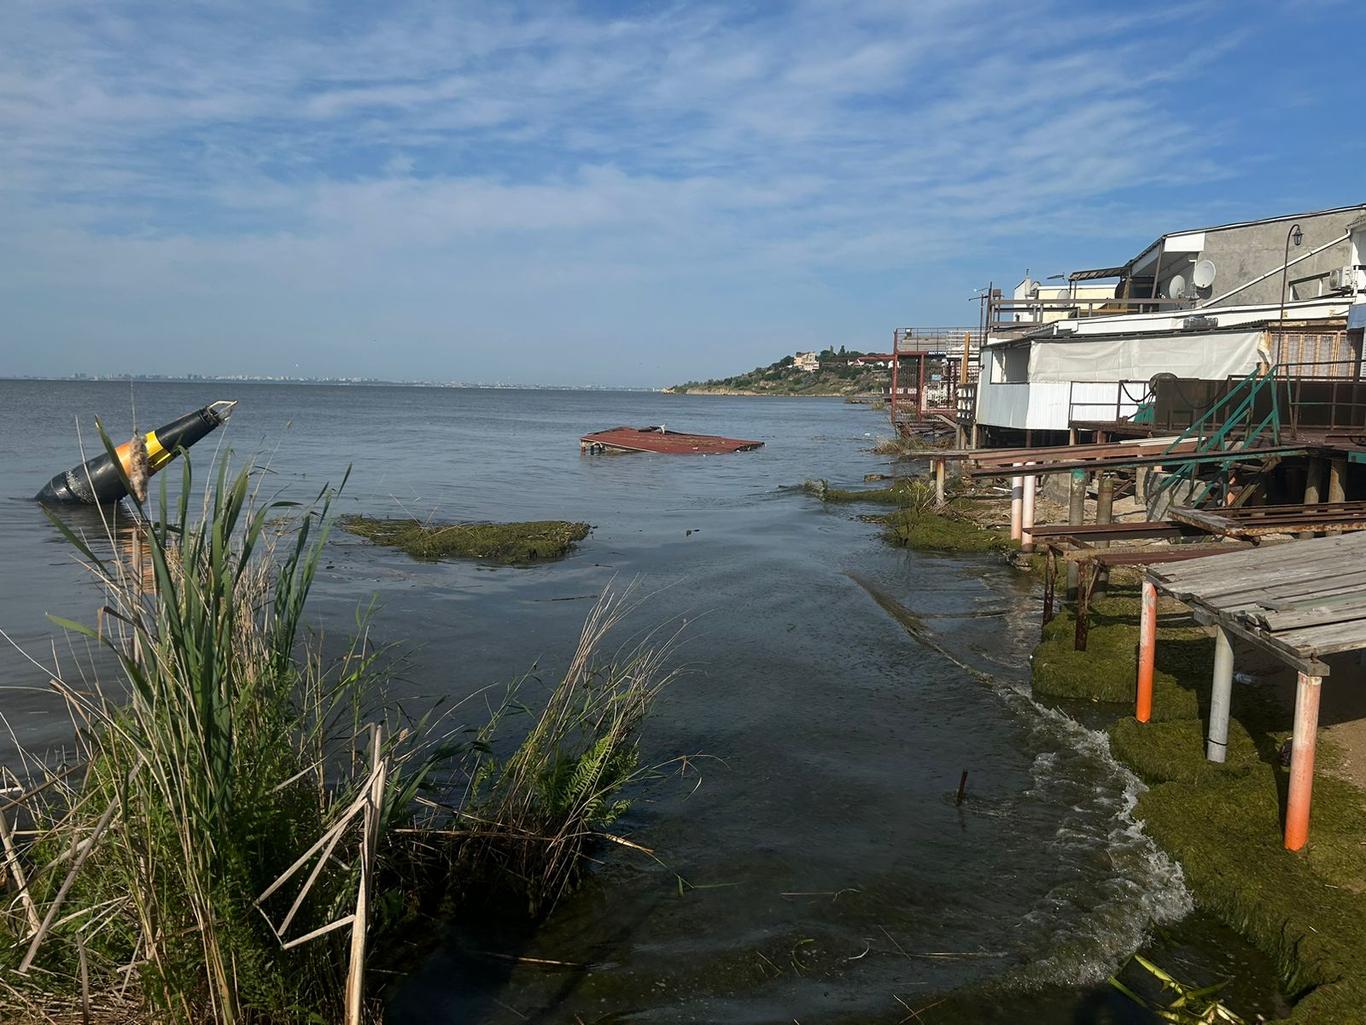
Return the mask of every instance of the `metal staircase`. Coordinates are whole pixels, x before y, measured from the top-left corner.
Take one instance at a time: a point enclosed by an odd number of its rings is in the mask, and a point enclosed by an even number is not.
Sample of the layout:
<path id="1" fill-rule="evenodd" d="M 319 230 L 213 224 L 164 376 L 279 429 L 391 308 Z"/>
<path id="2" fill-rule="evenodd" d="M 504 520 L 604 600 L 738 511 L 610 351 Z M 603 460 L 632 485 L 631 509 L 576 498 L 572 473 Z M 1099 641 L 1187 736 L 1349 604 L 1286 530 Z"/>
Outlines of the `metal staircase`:
<path id="1" fill-rule="evenodd" d="M 1279 459 L 1277 454 L 1258 455 L 1254 450 L 1281 447 L 1282 441 L 1277 367 L 1273 366 L 1264 372 L 1257 370 L 1249 374 L 1209 407 L 1165 450 L 1173 454 L 1172 469 L 1146 494 L 1149 514 L 1157 517 L 1174 503 L 1199 508 L 1214 499 L 1226 500 L 1237 469 L 1241 464 L 1255 462 L 1264 469 L 1268 458 Z M 1210 454 L 1228 454 L 1228 459 L 1209 459 Z M 1199 460 L 1182 459 L 1193 454 L 1205 457 Z M 1193 450 L 1188 447 L 1191 441 L 1196 442 Z"/>

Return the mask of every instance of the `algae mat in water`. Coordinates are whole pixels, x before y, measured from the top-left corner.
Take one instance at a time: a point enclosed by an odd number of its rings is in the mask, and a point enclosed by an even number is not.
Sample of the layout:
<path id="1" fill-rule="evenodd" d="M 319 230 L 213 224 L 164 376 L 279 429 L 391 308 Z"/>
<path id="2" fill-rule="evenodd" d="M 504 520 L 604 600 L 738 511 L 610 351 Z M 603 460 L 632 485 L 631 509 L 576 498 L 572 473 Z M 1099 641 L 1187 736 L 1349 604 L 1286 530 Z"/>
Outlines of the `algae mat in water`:
<path id="1" fill-rule="evenodd" d="M 587 523 L 553 520 L 498 523 L 435 524 L 408 518 L 387 519 L 355 515 L 343 517 L 340 522 L 347 531 L 376 543 L 396 547 L 415 558 L 431 560 L 453 557 L 487 559 L 509 564 L 518 564 L 562 557 L 589 533 L 590 527 Z"/>

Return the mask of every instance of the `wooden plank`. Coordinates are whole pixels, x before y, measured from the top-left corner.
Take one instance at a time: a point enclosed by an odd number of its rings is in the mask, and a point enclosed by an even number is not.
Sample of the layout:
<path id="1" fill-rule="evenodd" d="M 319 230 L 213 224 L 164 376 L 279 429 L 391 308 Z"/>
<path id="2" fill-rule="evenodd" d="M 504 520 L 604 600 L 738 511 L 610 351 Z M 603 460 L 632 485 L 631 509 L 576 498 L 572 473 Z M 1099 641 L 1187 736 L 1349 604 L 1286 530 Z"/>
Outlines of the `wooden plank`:
<path id="1" fill-rule="evenodd" d="M 1330 667 L 1312 655 L 1304 653 L 1277 640 L 1274 636 L 1252 629 L 1232 617 L 1222 616 L 1212 610 L 1205 609 L 1206 616 L 1209 621 L 1216 623 L 1235 635 L 1269 653 L 1299 671 L 1326 677 L 1329 673 Z"/>
<path id="2" fill-rule="evenodd" d="M 1323 656 L 1366 647 L 1366 621 L 1356 620 L 1319 627 L 1311 627 L 1271 635 L 1277 643 L 1285 645 L 1299 652 L 1314 656 Z"/>
<path id="3" fill-rule="evenodd" d="M 1208 557 L 1248 549 L 1250 544 L 1234 542 L 1208 545 L 1148 546 L 1098 551 L 1068 552 L 1063 554 L 1064 561 L 1091 562 L 1105 566 L 1133 566 L 1177 562 Z"/>
<path id="4" fill-rule="evenodd" d="M 1366 556 L 1366 535 L 1348 534 L 1328 538 L 1291 542 L 1258 550 L 1255 556 L 1245 556 L 1233 563 L 1225 563 L 1216 571 L 1202 565 L 1174 568 L 1163 578 L 1170 583 L 1195 586 L 1203 583 L 1205 578 L 1214 576 L 1216 572 L 1242 571 L 1245 575 L 1244 580 L 1254 583 L 1259 579 L 1272 579 L 1288 567 L 1305 565 L 1321 557 Z"/>
<path id="5" fill-rule="evenodd" d="M 1348 606 L 1315 606 L 1291 612 L 1265 613 L 1259 616 L 1254 609 L 1241 614 L 1243 620 L 1258 628 L 1272 633 L 1281 634 L 1296 630 L 1326 626 L 1352 621 L 1361 622 L 1366 628 L 1366 603 Z"/>

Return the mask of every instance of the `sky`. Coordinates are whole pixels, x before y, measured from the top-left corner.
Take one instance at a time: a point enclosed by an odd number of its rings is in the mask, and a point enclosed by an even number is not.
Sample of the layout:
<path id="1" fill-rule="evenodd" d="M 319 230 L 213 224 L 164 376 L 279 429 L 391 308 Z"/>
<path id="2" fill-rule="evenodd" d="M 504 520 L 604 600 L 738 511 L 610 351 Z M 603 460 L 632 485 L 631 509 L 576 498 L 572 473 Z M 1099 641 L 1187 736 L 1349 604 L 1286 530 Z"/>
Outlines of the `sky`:
<path id="1" fill-rule="evenodd" d="M 0 375 L 131 373 L 339 376 L 574 385 L 658 386 L 743 371 L 794 351 L 836 346 L 885 350 L 893 327 L 975 324 L 977 288 L 1125 261 L 1165 231 L 1366 201 L 1366 138 L 1357 121 L 1366 5 L 1357 0 L 1250 0 L 1134 5 L 964 0 L 810 0 L 706 3 L 214 2 L 141 3 L 5 0 L 0 10 Z"/>

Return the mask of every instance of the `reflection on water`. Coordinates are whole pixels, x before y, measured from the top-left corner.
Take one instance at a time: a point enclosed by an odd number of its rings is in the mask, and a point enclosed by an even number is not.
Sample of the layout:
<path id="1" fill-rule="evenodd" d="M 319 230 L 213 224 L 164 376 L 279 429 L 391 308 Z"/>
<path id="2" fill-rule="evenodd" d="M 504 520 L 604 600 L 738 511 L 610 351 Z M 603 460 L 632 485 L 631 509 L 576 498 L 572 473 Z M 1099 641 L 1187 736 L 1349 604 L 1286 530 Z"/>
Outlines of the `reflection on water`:
<path id="1" fill-rule="evenodd" d="M 531 932 L 506 919 L 457 925 L 394 998 L 396 1022 L 647 1022 L 898 1021 L 932 1003 L 924 1021 L 1074 1022 L 1110 1000 L 1093 987 L 1160 923 L 1184 923 L 1162 944 L 1211 973 L 1230 949 L 1247 983 L 1240 1008 L 1271 1007 L 1270 968 L 1194 917 L 1177 867 L 1155 849 L 1129 817 L 1138 783 L 1110 760 L 1103 739 L 1028 698 L 1026 658 L 1038 629 L 1032 586 L 990 557 L 942 558 L 886 549 L 853 508 L 830 509 L 787 487 L 813 477 L 854 486 L 888 463 L 867 451 L 884 422 L 868 408 L 824 400 L 763 400 L 653 395 L 251 385 L 234 389 L 242 405 L 214 441 L 267 466 L 266 491 L 306 500 L 353 465 L 341 511 L 461 519 L 574 519 L 593 523 L 594 534 L 564 562 L 514 570 L 469 563 L 424 563 L 337 533 L 318 579 L 313 615 L 330 635 L 349 630 L 358 604 L 379 598 L 371 636 L 401 645 L 404 661 L 394 692 L 409 705 L 471 693 L 540 665 L 551 674 L 571 653 L 586 600 L 611 581 L 639 580 L 650 597 L 633 626 L 683 619 L 688 674 L 664 695 L 643 739 L 647 760 L 704 753 L 702 781 L 661 779 L 641 794 L 620 826 L 659 854 L 657 861 L 613 848 L 583 887 Z M 116 437 L 126 430 L 127 385 L 0 383 L 0 427 L 36 442 L 0 455 L 0 477 L 15 501 L 0 501 L 0 564 L 7 568 L 0 623 L 32 651 L 48 651 L 47 611 L 89 622 L 98 600 L 62 539 L 26 496 L 74 457 L 71 412 L 102 413 Z M 577 437 L 591 429 L 664 422 L 676 429 L 758 438 L 768 444 L 754 453 L 699 458 L 579 455 Z M 33 744 L 58 743 L 67 725 L 32 694 L 6 691 L 5 713 Z M 152 423 L 220 396 L 185 384 L 138 386 L 139 416 Z M 0 655 L 0 686 L 34 684 L 33 669 L 9 650 Z M 962 770 L 969 770 L 968 798 L 959 808 L 952 798 Z"/>

